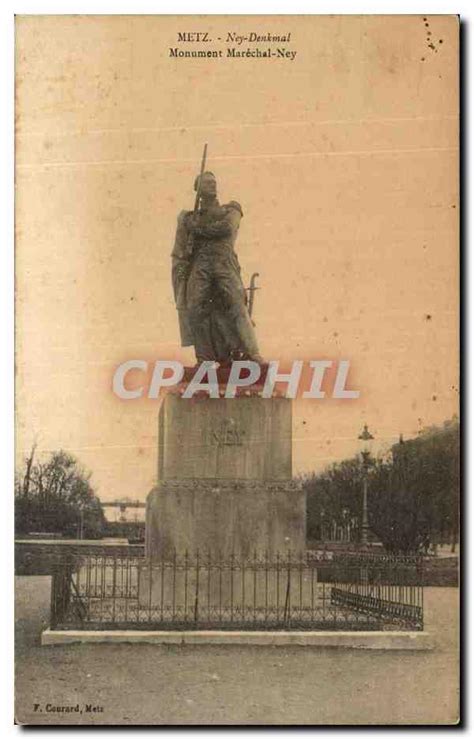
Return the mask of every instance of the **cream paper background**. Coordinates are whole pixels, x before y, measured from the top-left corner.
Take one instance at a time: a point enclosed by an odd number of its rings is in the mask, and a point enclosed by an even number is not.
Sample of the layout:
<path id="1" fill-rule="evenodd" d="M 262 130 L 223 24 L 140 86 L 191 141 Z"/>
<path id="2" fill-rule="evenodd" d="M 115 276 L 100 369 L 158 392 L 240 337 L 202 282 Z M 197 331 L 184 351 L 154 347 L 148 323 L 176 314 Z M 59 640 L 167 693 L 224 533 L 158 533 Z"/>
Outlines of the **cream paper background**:
<path id="1" fill-rule="evenodd" d="M 124 402 L 112 395 L 111 378 L 116 365 L 129 358 L 159 359 L 176 358 L 192 364 L 193 352 L 179 348 L 178 326 L 170 284 L 170 254 L 178 211 L 193 205 L 192 184 L 205 141 L 209 143 L 209 167 L 218 177 L 220 200 L 239 199 L 244 211 L 237 247 L 246 283 L 253 270 L 261 273 L 254 315 L 262 352 L 267 359 L 343 358 L 351 360 L 351 386 L 362 391 L 359 401 L 298 401 L 294 414 L 294 472 L 309 471 L 355 453 L 362 424 L 367 421 L 382 452 L 403 433 L 408 438 L 424 426 L 442 422 L 458 411 L 458 221 L 458 19 L 440 16 L 402 16 L 171 17 L 161 16 L 20 16 L 16 23 L 16 286 L 17 452 L 20 460 L 36 439 L 40 455 L 64 447 L 93 472 L 93 484 L 102 499 L 126 496 L 144 499 L 155 477 L 158 403 L 150 400 Z M 295 61 L 236 59 L 170 59 L 178 31 L 207 31 L 214 37 L 230 32 L 292 33 L 289 49 L 298 51 Z"/>

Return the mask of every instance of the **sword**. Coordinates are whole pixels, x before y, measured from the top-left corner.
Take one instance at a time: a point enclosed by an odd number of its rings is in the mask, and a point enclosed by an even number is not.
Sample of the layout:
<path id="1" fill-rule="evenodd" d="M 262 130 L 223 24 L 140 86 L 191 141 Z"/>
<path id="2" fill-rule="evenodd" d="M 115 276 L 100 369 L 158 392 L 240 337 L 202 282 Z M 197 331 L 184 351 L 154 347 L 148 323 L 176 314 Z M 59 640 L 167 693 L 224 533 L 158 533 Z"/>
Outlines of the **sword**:
<path id="1" fill-rule="evenodd" d="M 199 178 L 194 207 L 194 215 L 198 212 L 199 207 L 199 203 L 201 195 L 201 190 L 202 176 L 205 170 L 206 161 L 207 155 L 207 142 L 204 147 Z"/>
<path id="2" fill-rule="evenodd" d="M 198 213 L 199 209 L 201 194 L 202 180 L 202 176 L 205 170 L 206 161 L 207 155 L 207 142 L 204 147 L 201 163 L 200 173 L 198 183 L 193 212 L 195 216 Z M 191 233 L 188 238 L 187 247 L 188 256 L 192 256 L 193 247 L 193 238 Z"/>
<path id="3" fill-rule="evenodd" d="M 254 295 L 256 290 L 261 289 L 255 285 L 256 278 L 259 277 L 259 273 L 253 273 L 250 280 L 250 286 L 246 289 L 249 295 L 248 306 L 248 312 L 250 317 L 252 317 L 253 310 L 254 304 Z"/>

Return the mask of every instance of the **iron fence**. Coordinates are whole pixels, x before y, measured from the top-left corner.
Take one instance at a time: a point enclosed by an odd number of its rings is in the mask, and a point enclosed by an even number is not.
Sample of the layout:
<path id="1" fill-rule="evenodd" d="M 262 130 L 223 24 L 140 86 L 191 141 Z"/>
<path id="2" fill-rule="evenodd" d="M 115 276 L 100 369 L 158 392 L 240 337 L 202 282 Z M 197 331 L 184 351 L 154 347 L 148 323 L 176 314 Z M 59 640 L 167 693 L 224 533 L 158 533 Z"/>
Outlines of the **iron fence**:
<path id="1" fill-rule="evenodd" d="M 267 555 L 242 558 L 232 555 L 225 559 L 210 553 L 183 554 L 153 562 L 142 557 L 129 554 L 81 553 L 74 552 L 54 564 L 51 595 L 51 629 L 223 629 L 272 630 L 279 629 L 340 630 L 423 629 L 423 613 L 422 558 L 406 558 L 360 554 L 321 560 L 312 556 L 277 555 L 271 558 Z"/>

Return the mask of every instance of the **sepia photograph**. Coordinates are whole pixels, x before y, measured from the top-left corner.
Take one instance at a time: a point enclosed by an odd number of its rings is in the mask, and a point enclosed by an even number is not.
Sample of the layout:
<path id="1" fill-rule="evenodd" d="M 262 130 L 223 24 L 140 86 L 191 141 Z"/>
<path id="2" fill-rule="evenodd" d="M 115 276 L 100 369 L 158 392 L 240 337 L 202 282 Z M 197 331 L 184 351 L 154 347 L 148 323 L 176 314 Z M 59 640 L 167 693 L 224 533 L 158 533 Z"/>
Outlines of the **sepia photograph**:
<path id="1" fill-rule="evenodd" d="M 461 23 L 458 15 L 19 15 L 15 17 L 15 460 L 14 501 L 15 607 L 15 724 L 30 726 L 454 726 L 460 723 L 460 47 Z"/>

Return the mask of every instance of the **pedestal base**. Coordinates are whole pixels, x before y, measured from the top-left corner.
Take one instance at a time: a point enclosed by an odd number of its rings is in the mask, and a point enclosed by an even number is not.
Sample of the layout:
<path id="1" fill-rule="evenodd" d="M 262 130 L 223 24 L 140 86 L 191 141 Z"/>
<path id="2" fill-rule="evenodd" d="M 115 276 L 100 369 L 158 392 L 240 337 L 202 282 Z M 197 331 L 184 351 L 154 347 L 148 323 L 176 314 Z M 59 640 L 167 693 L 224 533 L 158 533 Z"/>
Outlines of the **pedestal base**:
<path id="1" fill-rule="evenodd" d="M 124 643 L 183 644 L 243 645 L 324 647 L 387 650 L 431 650 L 434 646 L 432 635 L 426 632 L 380 631 L 365 632 L 293 631 L 234 631 L 136 631 L 132 630 L 96 631 L 53 631 L 47 628 L 41 635 L 41 645 L 60 645 L 76 643 Z"/>
<path id="2" fill-rule="evenodd" d="M 271 560 L 278 554 L 283 555 L 290 549 L 296 555 L 305 551 L 305 526 L 306 512 L 305 493 L 298 484 L 291 481 L 202 480 L 162 480 L 150 493 L 147 500 L 146 555 L 154 561 L 171 558 L 175 551 L 182 556 L 186 550 L 193 556 L 198 549 L 204 556 L 209 551 L 223 561 L 233 555 L 249 559 L 256 551 L 259 555 L 267 553 Z"/>

